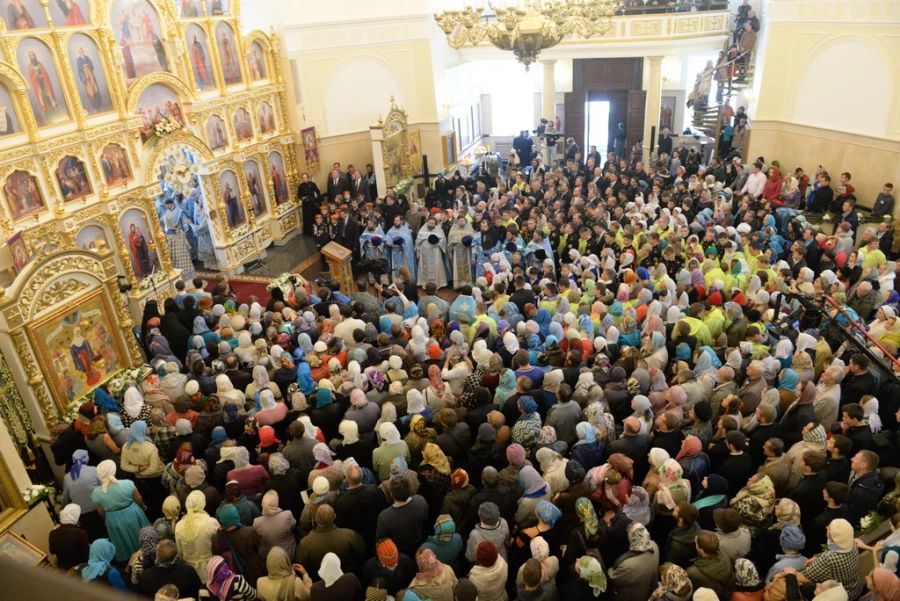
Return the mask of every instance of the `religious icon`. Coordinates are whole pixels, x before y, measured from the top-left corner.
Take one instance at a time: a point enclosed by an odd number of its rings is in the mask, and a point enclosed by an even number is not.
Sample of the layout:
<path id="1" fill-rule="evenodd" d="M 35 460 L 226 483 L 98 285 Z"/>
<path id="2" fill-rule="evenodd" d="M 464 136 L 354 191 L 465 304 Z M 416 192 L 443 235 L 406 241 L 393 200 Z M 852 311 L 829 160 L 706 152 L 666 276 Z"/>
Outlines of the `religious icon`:
<path id="1" fill-rule="evenodd" d="M 212 16 L 219 16 L 223 15 L 227 13 L 227 5 L 226 0 L 209 0 L 208 9 L 208 14 Z"/>
<path id="2" fill-rule="evenodd" d="M 143 121 L 140 131 L 142 140 L 145 143 L 155 135 L 155 124 L 169 117 L 180 123 L 184 123 L 185 119 L 181 107 L 180 101 L 176 93 L 163 84 L 154 84 L 147 87 L 142 93 L 137 104 L 137 113 L 142 117 Z"/>
<path id="3" fill-rule="evenodd" d="M 10 0 L 7 4 L 6 25 L 9 30 L 23 30 L 48 27 L 43 8 L 37 0 Z"/>
<path id="4" fill-rule="evenodd" d="M 213 115 L 207 122 L 206 129 L 208 142 L 211 149 L 213 150 L 217 150 L 226 146 L 228 142 L 225 127 L 225 123 L 220 117 Z"/>
<path id="5" fill-rule="evenodd" d="M 258 163 L 254 161 L 248 161 L 244 163 L 244 170 L 247 181 L 248 189 L 250 193 L 251 207 L 254 213 L 254 216 L 258 218 L 267 213 L 267 208 L 265 199 L 264 184 L 263 184 Z"/>
<path id="6" fill-rule="evenodd" d="M 13 258 L 14 266 L 16 273 L 20 273 L 28 263 L 30 259 L 27 248 L 20 232 L 19 231 L 7 240 L 7 245 Z"/>
<path id="7" fill-rule="evenodd" d="M 89 196 L 93 192 L 83 162 L 73 156 L 66 156 L 61 159 L 55 173 L 64 201 L 68 202 Z"/>
<path id="8" fill-rule="evenodd" d="M 206 34 L 202 28 L 192 23 L 187 29 L 187 38 L 189 41 L 189 48 L 190 60 L 196 86 L 198 90 L 204 90 L 215 87 L 215 82 L 210 63 L 208 46 Z"/>
<path id="9" fill-rule="evenodd" d="M 112 187 L 126 182 L 132 180 L 132 173 L 127 155 L 124 148 L 117 144 L 109 144 L 103 149 L 100 159 L 106 181 L 108 187 Z"/>
<path id="10" fill-rule="evenodd" d="M 275 131 L 276 127 L 275 118 L 271 105 L 267 102 L 262 102 L 257 108 L 257 116 L 260 128 L 262 134 L 267 134 Z"/>
<path id="11" fill-rule="evenodd" d="M 89 24 L 87 16 L 89 13 L 86 0 L 52 0 L 50 4 L 50 12 L 55 26 L 60 26 L 64 23 L 65 26 L 76 26 Z"/>
<path id="12" fill-rule="evenodd" d="M 152 241 L 150 228 L 144 213 L 138 209 L 128 209 L 120 219 L 120 226 L 128 249 L 132 267 L 136 277 L 139 281 L 153 273 L 158 264 L 155 248 L 151 247 Z"/>
<path id="13" fill-rule="evenodd" d="M 68 50 L 69 60 L 74 70 L 81 103 L 87 114 L 91 116 L 111 111 L 113 107 L 102 65 L 95 42 L 89 36 L 82 34 L 74 34 L 68 42 Z"/>
<path id="14" fill-rule="evenodd" d="M 231 229 L 235 229 L 243 225 L 248 221 L 243 207 L 239 198 L 239 188 L 236 175 L 232 170 L 226 170 L 220 175 L 219 179 L 222 195 L 226 210 L 227 221 Z"/>
<path id="15" fill-rule="evenodd" d="M 78 232 L 75 237 L 76 246 L 80 249 L 85 250 L 94 250 L 97 246 L 97 242 L 102 241 L 108 245 L 109 244 L 105 230 L 99 226 L 93 225 L 87 225 Z"/>
<path id="16" fill-rule="evenodd" d="M 216 29 L 216 40 L 218 45 L 219 55 L 222 70 L 226 85 L 231 85 L 240 83 L 242 79 L 240 68 L 237 59 L 237 52 L 233 30 L 226 22 L 220 22 Z"/>
<path id="17" fill-rule="evenodd" d="M 17 133 L 21 131 L 17 116 L 12 99 L 7 88 L 0 84 L 0 137 Z"/>
<path id="18" fill-rule="evenodd" d="M 199 0 L 181 0 L 181 18 L 188 18 L 199 17 L 203 16 L 202 7 L 200 4 Z"/>
<path id="19" fill-rule="evenodd" d="M 249 114 L 247 110 L 243 108 L 239 108 L 235 113 L 233 119 L 234 130 L 238 141 L 243 141 L 253 139 L 253 129 Z"/>
<path id="20" fill-rule="evenodd" d="M 317 144 L 317 139 L 315 127 L 309 127 L 300 131 L 304 146 L 305 160 L 306 169 L 313 174 L 318 173 L 319 169 L 319 156 Z"/>
<path id="21" fill-rule="evenodd" d="M 675 97 L 661 97 L 661 104 L 659 126 L 659 130 L 666 129 L 673 130 L 673 122 L 675 107 Z"/>
<path id="22" fill-rule="evenodd" d="M 16 51 L 20 72 L 27 75 L 30 86 L 28 94 L 35 117 L 40 127 L 68 121 L 70 117 L 52 54 L 43 41 L 33 38 L 25 38 L 19 44 Z"/>
<path id="23" fill-rule="evenodd" d="M 38 357 L 48 384 L 58 405 L 63 410 L 80 396 L 89 393 L 122 368 L 125 356 L 115 331 L 115 324 L 109 304 L 103 291 L 99 290 L 79 299 L 69 299 L 64 309 L 28 326 L 29 339 Z"/>
<path id="24" fill-rule="evenodd" d="M 111 23 L 114 35 L 122 51 L 126 82 L 130 84 L 136 78 L 158 71 L 169 71 L 169 64 L 162 38 L 162 31 L 156 11 L 150 3 L 145 0 L 114 0 L 111 11 Z"/>
<path id="25" fill-rule="evenodd" d="M 268 160 L 270 167 L 270 173 L 277 206 L 288 201 L 288 186 L 284 162 L 280 153 L 274 151 L 268 154 Z"/>
<path id="26" fill-rule="evenodd" d="M 46 208 L 44 199 L 36 178 L 26 171 L 16 170 L 8 176 L 3 189 L 13 220 L 16 221 L 43 212 Z"/>
<path id="27" fill-rule="evenodd" d="M 253 42 L 248 56 L 248 64 L 252 81 L 258 81 L 267 78 L 267 71 L 264 59 L 264 52 L 259 42 Z"/>

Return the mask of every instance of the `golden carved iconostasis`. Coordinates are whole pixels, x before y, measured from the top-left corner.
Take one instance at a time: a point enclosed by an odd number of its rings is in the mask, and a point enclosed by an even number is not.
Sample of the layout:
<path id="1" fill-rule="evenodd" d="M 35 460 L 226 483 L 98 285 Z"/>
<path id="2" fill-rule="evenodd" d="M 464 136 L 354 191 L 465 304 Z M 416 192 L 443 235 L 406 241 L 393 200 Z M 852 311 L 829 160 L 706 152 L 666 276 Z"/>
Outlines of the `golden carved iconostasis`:
<path id="1" fill-rule="evenodd" d="M 86 396 L 116 372 L 142 361 L 131 328 L 149 297 L 162 301 L 174 295 L 174 281 L 194 275 L 194 258 L 206 268 L 232 272 L 300 231 L 300 208 L 292 192 L 299 182 L 281 64 L 279 37 L 259 31 L 241 36 L 239 0 L 5 0 L 0 6 L 0 230 L 16 275 L 0 298 L 0 345 L 38 434 L 44 435 L 73 401 Z M 122 295 L 120 285 L 132 286 Z"/>

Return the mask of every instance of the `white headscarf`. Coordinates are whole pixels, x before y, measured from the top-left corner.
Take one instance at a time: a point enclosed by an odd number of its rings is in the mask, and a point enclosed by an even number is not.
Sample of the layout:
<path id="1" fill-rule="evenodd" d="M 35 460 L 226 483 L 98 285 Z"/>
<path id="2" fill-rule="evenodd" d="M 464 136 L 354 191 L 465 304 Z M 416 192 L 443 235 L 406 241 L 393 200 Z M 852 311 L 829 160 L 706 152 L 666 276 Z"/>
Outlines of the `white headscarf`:
<path id="1" fill-rule="evenodd" d="M 59 513 L 60 524 L 77 525 L 79 519 L 81 514 L 81 508 L 78 504 L 70 503 L 65 506 Z"/>
<path id="2" fill-rule="evenodd" d="M 101 488 L 103 492 L 107 492 L 108 486 L 111 484 L 118 483 L 118 481 L 115 477 L 116 469 L 116 464 L 111 460 L 105 460 L 100 462 L 97 468 L 97 475 L 101 482 Z"/>
<path id="3" fill-rule="evenodd" d="M 359 441 L 359 436 L 358 425 L 355 421 L 349 420 L 343 420 L 339 426 L 339 433 L 343 436 L 343 445 L 349 445 L 354 444 Z"/>
<path id="4" fill-rule="evenodd" d="M 132 418 L 138 418 L 142 409 L 144 404 L 144 400 L 138 389 L 132 386 L 126 390 L 124 396 L 123 407 L 126 414 Z"/>
<path id="5" fill-rule="evenodd" d="M 487 349 L 486 341 L 480 339 L 474 342 L 472 353 L 472 357 L 478 365 L 486 365 L 493 354 Z M 504 341 L 505 343 L 505 336 Z"/>
<path id="6" fill-rule="evenodd" d="M 407 411 L 409 415 L 423 413 L 425 409 L 425 403 L 424 398 L 421 392 L 415 389 L 412 389 L 407 392 Z"/>
<path id="7" fill-rule="evenodd" d="M 267 388 L 259 392 L 260 403 L 262 410 L 266 411 L 270 411 L 276 409 L 276 403 L 273 392 Z"/>
<path id="8" fill-rule="evenodd" d="M 512 354 L 516 353 L 519 349 L 519 345 L 515 335 L 508 331 L 503 337 L 503 342 L 504 346 L 508 352 Z"/>
<path id="9" fill-rule="evenodd" d="M 341 561 L 335 553 L 329 552 L 323 558 L 319 569 L 318 574 L 322 579 L 325 584 L 326 588 L 331 586 L 344 575 L 341 569 Z"/>
<path id="10" fill-rule="evenodd" d="M 379 434 L 386 445 L 393 445 L 401 442 L 401 437 L 399 432 L 394 424 L 389 422 L 381 424 L 379 428 Z"/>
<path id="11" fill-rule="evenodd" d="M 873 397 L 861 404 L 864 411 L 865 417 L 868 420 L 869 426 L 873 434 L 881 431 L 883 426 L 882 421 L 878 415 L 879 405 L 878 399 Z"/>
<path id="12" fill-rule="evenodd" d="M 306 415 L 301 415 L 296 421 L 303 423 L 305 427 L 304 436 L 305 439 L 318 440 L 316 435 L 318 428 L 311 423 L 310 417 Z"/>

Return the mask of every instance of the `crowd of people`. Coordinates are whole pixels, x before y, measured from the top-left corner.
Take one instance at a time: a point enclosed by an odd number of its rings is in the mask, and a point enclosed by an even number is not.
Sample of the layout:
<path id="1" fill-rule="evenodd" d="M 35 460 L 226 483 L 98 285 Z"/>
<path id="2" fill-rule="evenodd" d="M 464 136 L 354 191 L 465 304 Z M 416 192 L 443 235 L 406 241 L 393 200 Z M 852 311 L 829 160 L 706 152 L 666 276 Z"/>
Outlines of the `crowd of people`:
<path id="1" fill-rule="evenodd" d="M 307 199 L 365 225 L 353 250 L 372 265 L 383 261 L 385 282 L 361 274 L 352 292 L 327 279 L 274 290 L 266 304 L 236 296 L 223 275 L 208 293 L 204 281 L 187 282 L 161 307 L 148 301 L 140 328 L 148 372 L 117 397 L 99 387 L 74 422 L 53 428 L 53 457 L 65 470 L 61 524 L 49 536 L 56 566 L 78 578 L 165 601 L 208 593 L 219 600 L 310 601 L 543 601 L 595 599 L 693 601 L 900 601 L 900 532 L 870 547 L 855 534 L 886 518 L 893 532 L 900 524 L 900 490 L 888 475 L 897 471 L 900 387 L 891 372 L 900 337 L 889 187 L 875 203 L 888 220 L 859 234 L 850 185 L 834 190 L 823 166 L 811 183 L 800 168 L 782 179 L 778 162 L 672 165 L 664 157 L 647 165 L 612 154 L 604 164 L 594 148 L 586 157 L 570 146 L 561 164 L 511 165 L 505 173 L 440 178 L 419 206 L 387 189 L 385 199 Z M 834 234 L 804 220 L 802 207 L 841 199 Z M 848 322 L 860 323 L 879 344 L 863 354 L 838 330 L 863 338 Z M 812 310 L 825 294 L 842 309 Z M 870 553 L 876 569 L 861 574 L 862 553 Z"/>

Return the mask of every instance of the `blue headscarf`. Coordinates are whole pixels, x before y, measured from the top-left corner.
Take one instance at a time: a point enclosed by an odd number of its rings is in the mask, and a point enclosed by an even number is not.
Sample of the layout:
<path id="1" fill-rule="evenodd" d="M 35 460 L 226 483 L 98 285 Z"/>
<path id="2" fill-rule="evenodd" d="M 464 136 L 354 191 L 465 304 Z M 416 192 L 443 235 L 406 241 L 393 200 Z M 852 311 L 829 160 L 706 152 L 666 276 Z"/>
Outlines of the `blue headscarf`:
<path id="1" fill-rule="evenodd" d="M 717 369 L 722 367 L 722 363 L 712 348 L 708 346 L 702 346 L 699 350 L 706 352 L 710 357 L 711 362 L 713 367 Z"/>
<path id="2" fill-rule="evenodd" d="M 538 410 L 537 402 L 531 396 L 525 395 L 518 398 L 518 404 L 521 409 L 525 411 L 525 415 L 521 416 L 519 419 L 524 418 Z"/>
<path id="3" fill-rule="evenodd" d="M 305 395 L 310 395 L 315 388 L 316 384 L 311 377 L 311 369 L 309 365 L 306 361 L 306 353 L 303 349 L 298 347 L 293 354 L 296 362 L 297 372 L 297 384 L 301 391 Z"/>
<path id="4" fill-rule="evenodd" d="M 129 432 L 126 438 L 126 447 L 130 448 L 135 441 L 139 444 L 143 443 L 146 439 L 145 435 L 147 427 L 146 421 L 137 421 L 132 423 L 129 429 Z"/>
<path id="5" fill-rule="evenodd" d="M 416 319 L 419 317 L 419 313 L 417 305 L 415 302 L 410 302 L 409 306 L 405 309 L 402 315 L 403 319 Z"/>
<path id="6" fill-rule="evenodd" d="M 578 318 L 578 326 L 580 331 L 587 335 L 588 340 L 593 340 L 595 336 L 595 332 L 593 320 L 592 320 L 590 315 L 585 314 L 581 314 Z"/>
<path id="7" fill-rule="evenodd" d="M 211 434 L 210 443 L 213 444 L 224 442 L 227 438 L 227 434 L 224 428 L 220 426 L 216 426 L 213 430 Z"/>
<path id="8" fill-rule="evenodd" d="M 326 388 L 319 388 L 316 394 L 316 408 L 324 407 L 332 404 L 333 402 L 332 392 Z"/>
<path id="9" fill-rule="evenodd" d="M 623 306 L 622 302 L 617 300 L 613 302 L 609 312 L 612 315 L 616 317 L 621 317 L 623 313 Z"/>
<path id="10" fill-rule="evenodd" d="M 551 502 L 544 500 L 540 500 L 537 505 L 536 513 L 539 519 L 553 528 L 562 516 L 562 512 Z"/>
<path id="11" fill-rule="evenodd" d="M 545 348 L 549 349 L 554 344 L 558 346 L 559 342 L 556 336 L 552 335 L 547 336 L 547 337 L 544 344 L 545 344 Z"/>
<path id="12" fill-rule="evenodd" d="M 581 444 L 587 444 L 596 442 L 596 431 L 593 425 L 588 422 L 579 422 L 576 427 L 576 433 L 581 439 L 573 446 L 577 446 Z"/>
<path id="13" fill-rule="evenodd" d="M 799 378 L 795 371 L 791 369 L 785 369 L 781 376 L 778 383 L 778 389 L 787 391 L 796 394 L 796 390 L 799 384 Z"/>
<path id="14" fill-rule="evenodd" d="M 111 411 L 117 412 L 121 411 L 121 407 L 118 402 L 103 389 L 98 387 L 94 390 L 93 398 L 95 405 L 105 408 Z"/>
<path id="15" fill-rule="evenodd" d="M 537 310 L 536 316 L 532 319 L 538 324 L 541 336 L 545 337 L 550 334 L 550 330 L 551 316 L 549 311 L 543 307 Z"/>
<path id="16" fill-rule="evenodd" d="M 95 540 L 91 545 L 87 566 L 82 570 L 81 574 L 83 582 L 89 582 L 103 575 L 110 566 L 111 562 L 114 560 L 116 551 L 115 547 L 109 540 L 104 538 Z"/>
<path id="17" fill-rule="evenodd" d="M 557 322 L 551 322 L 548 328 L 549 332 L 549 336 L 555 337 L 557 341 L 564 339 L 564 330 L 561 324 Z"/>
<path id="18" fill-rule="evenodd" d="M 87 465 L 89 460 L 89 458 L 87 450 L 79 449 L 72 454 L 73 463 L 70 473 L 73 482 L 79 478 L 82 466 Z"/>
<path id="19" fill-rule="evenodd" d="M 111 414 L 106 415 L 108 430 L 110 434 L 115 435 L 119 433 L 125 429 L 122 421 L 119 415 Z"/>
<path id="20" fill-rule="evenodd" d="M 650 278 L 649 271 L 644 267 L 640 267 L 636 270 L 636 274 L 639 280 L 649 280 Z"/>
<path id="21" fill-rule="evenodd" d="M 679 343 L 676 348 L 676 352 L 675 353 L 676 359 L 683 360 L 690 360 L 691 356 L 691 351 L 689 345 L 685 343 Z"/>

